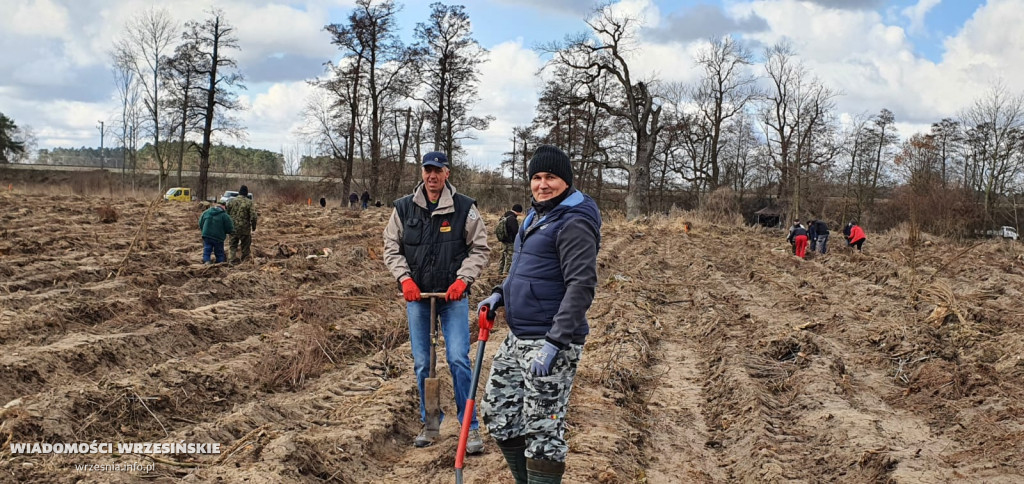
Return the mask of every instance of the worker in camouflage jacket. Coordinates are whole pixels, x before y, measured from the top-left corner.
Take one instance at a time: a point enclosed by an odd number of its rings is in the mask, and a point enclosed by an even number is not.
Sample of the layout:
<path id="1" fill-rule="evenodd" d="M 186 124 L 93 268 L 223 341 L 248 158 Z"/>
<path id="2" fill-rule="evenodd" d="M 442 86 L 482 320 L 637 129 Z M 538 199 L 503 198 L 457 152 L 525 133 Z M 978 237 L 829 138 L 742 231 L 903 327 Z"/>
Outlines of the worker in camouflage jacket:
<path id="1" fill-rule="evenodd" d="M 517 484 L 560 483 L 564 473 L 568 447 L 564 434 L 569 395 L 589 329 L 586 313 L 593 301 L 597 284 L 597 257 L 600 240 L 601 217 L 596 203 L 588 196 L 572 187 L 572 166 L 567 155 L 556 147 L 544 145 L 537 149 L 528 166 L 533 203 L 517 234 L 511 269 L 503 283 L 492 290 L 492 294 L 478 305 L 478 312 L 485 308 L 490 312 L 503 305 L 510 332 L 493 360 L 480 412 L 490 435 L 496 439 Z"/>
<path id="2" fill-rule="evenodd" d="M 246 185 L 241 185 L 237 195 L 227 202 L 227 211 L 233 221 L 234 231 L 228 239 L 229 251 L 229 260 L 233 263 L 244 261 L 250 257 L 252 237 L 251 233 L 256 230 L 258 216 L 252 200 L 248 196 L 249 192 Z M 236 258 L 239 246 L 241 250 L 241 258 Z"/>

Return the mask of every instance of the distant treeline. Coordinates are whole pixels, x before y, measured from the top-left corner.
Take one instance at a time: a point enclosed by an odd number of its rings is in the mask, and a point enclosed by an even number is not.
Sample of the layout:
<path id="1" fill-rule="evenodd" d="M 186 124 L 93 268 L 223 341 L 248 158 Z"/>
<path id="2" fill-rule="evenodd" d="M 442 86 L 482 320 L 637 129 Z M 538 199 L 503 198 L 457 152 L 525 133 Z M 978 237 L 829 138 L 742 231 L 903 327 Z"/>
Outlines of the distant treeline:
<path id="1" fill-rule="evenodd" d="M 212 171 L 233 173 L 284 174 L 285 161 L 283 155 L 266 150 L 228 145 L 213 145 L 211 149 L 210 163 Z M 129 172 L 133 167 L 123 148 L 102 149 L 86 147 L 70 148 L 39 149 L 36 163 L 40 164 L 70 166 L 87 166 L 125 168 Z M 135 169 L 157 169 L 154 147 L 148 143 L 139 150 Z M 197 150 L 189 148 L 190 144 L 186 143 L 185 153 L 180 169 L 186 171 L 198 171 L 199 157 Z M 162 143 L 160 144 L 162 153 L 178 153 L 182 145 L 177 142 Z M 170 172 L 174 172 L 179 166 L 172 166 Z"/>

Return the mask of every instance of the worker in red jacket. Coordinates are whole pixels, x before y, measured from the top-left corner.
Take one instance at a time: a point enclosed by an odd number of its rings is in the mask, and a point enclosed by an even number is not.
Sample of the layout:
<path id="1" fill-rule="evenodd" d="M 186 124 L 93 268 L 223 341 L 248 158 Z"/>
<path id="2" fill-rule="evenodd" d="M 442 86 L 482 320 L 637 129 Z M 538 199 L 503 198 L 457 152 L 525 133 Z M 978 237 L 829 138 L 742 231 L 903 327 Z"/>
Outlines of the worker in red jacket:
<path id="1" fill-rule="evenodd" d="M 847 237 L 848 243 L 850 247 L 856 247 L 858 251 L 862 251 L 862 246 L 866 239 L 864 232 L 861 227 L 858 226 L 855 221 L 850 221 L 847 227 L 849 235 Z"/>
<path id="2" fill-rule="evenodd" d="M 795 221 L 794 225 L 791 228 L 787 241 L 793 244 L 795 256 L 802 258 L 805 258 L 808 243 L 808 233 L 806 229 L 799 221 Z"/>

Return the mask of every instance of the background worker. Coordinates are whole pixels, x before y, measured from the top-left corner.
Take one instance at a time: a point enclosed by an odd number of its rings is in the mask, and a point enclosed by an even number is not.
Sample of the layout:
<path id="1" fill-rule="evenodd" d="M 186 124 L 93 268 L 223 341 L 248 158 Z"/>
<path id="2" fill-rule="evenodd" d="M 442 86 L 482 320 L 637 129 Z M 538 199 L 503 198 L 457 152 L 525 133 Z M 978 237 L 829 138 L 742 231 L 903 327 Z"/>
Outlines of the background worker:
<path id="1" fill-rule="evenodd" d="M 504 214 L 498 221 L 495 227 L 495 234 L 498 241 L 502 243 L 502 253 L 499 265 L 499 275 L 506 275 L 511 266 L 514 250 L 514 243 L 519 230 L 519 225 L 517 217 L 522 213 L 523 207 L 519 204 L 514 204 L 511 209 Z"/>
<path id="2" fill-rule="evenodd" d="M 827 223 L 823 220 L 818 219 L 814 222 L 817 241 L 817 247 L 821 255 L 825 255 L 827 252 L 827 246 L 830 234 Z"/>
<path id="3" fill-rule="evenodd" d="M 816 249 L 817 240 L 818 236 L 817 231 L 817 220 L 813 219 L 808 221 L 807 228 L 809 247 L 809 251 L 813 253 Z"/>
<path id="4" fill-rule="evenodd" d="M 849 247 L 856 247 L 857 251 L 860 252 L 865 241 L 867 240 L 864 232 L 856 223 L 856 221 L 850 221 L 847 227 L 849 234 L 847 238 Z"/>
<path id="5" fill-rule="evenodd" d="M 198 221 L 204 246 L 202 260 L 204 264 L 210 263 L 211 252 L 215 257 L 215 261 L 220 264 L 226 261 L 224 249 L 224 243 L 226 236 L 235 230 L 231 218 L 225 211 L 223 202 L 218 201 L 203 213 Z"/>
<path id="6" fill-rule="evenodd" d="M 568 400 L 589 328 L 585 314 L 593 302 L 597 280 L 597 256 L 600 240 L 601 217 L 595 201 L 572 186 L 573 174 L 569 157 L 556 147 L 545 145 L 538 147 L 528 166 L 533 203 L 516 240 L 516 256 L 507 278 L 477 307 L 491 310 L 505 305 L 505 316 L 510 332 L 493 360 L 482 406 L 482 415 L 491 436 L 495 438 L 517 483 L 561 483 L 569 448 L 564 437 Z"/>
<path id="7" fill-rule="evenodd" d="M 794 254 L 801 259 L 805 258 L 808 241 L 807 229 L 797 220 L 791 228 L 787 241 L 793 245 L 794 249 Z"/>
<path id="8" fill-rule="evenodd" d="M 421 292 L 446 293 L 446 301 L 438 303 L 437 309 L 444 338 L 447 360 L 452 376 L 458 420 L 461 424 L 470 389 L 472 374 L 469 357 L 470 345 L 468 303 L 469 288 L 486 264 L 489 251 L 486 230 L 473 199 L 461 194 L 447 181 L 450 174 L 446 154 L 432 151 L 424 156 L 421 173 L 422 181 L 411 194 L 395 201 L 395 207 L 384 231 L 384 262 L 401 286 L 407 305 L 408 325 L 420 400 L 421 421 L 426 422 L 424 383 L 429 374 L 431 342 L 430 325 L 430 301 L 421 300 Z M 484 451 L 477 418 L 473 415 L 466 452 L 473 454 Z M 413 442 L 416 447 L 424 447 L 434 443 L 425 426 Z"/>
<path id="9" fill-rule="evenodd" d="M 249 192 L 246 185 L 241 185 L 238 191 L 238 195 L 232 198 L 227 202 L 226 209 L 231 218 L 234 225 L 234 231 L 229 238 L 229 260 L 233 263 L 244 261 L 250 257 L 252 237 L 251 233 L 256 230 L 258 216 L 253 202 L 248 196 Z M 240 246 L 241 252 L 240 258 L 236 258 Z"/>

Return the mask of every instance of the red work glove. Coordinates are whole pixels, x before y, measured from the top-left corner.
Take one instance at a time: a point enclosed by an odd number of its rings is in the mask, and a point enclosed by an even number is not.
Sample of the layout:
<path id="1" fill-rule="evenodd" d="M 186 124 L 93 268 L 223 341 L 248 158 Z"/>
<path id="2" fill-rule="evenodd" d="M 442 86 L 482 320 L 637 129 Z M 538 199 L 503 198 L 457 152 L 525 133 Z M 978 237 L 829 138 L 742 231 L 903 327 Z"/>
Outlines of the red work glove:
<path id="1" fill-rule="evenodd" d="M 447 291 L 446 296 L 446 301 L 455 301 L 461 299 L 465 290 L 467 286 L 465 282 L 460 279 L 456 279 L 456 281 L 450 285 Z"/>
<path id="2" fill-rule="evenodd" d="M 407 278 L 401 282 L 402 288 L 403 296 L 405 300 L 411 302 L 420 300 L 421 298 L 420 290 L 416 284 L 411 278 Z"/>

